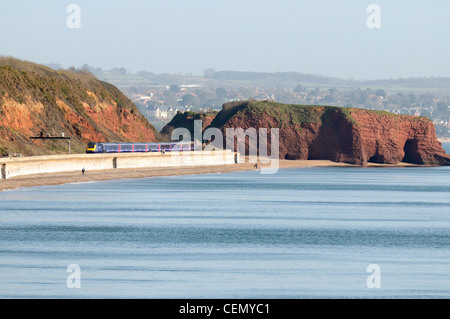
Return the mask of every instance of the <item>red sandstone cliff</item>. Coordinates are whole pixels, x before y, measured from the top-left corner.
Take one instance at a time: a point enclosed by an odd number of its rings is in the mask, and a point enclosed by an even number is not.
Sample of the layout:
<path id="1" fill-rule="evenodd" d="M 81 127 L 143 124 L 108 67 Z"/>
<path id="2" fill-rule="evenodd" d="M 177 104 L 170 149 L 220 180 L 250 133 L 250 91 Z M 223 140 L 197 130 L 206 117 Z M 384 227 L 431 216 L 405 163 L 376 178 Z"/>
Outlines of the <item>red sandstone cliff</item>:
<path id="1" fill-rule="evenodd" d="M 67 153 L 67 142 L 61 141 L 38 140 L 31 144 L 29 137 L 38 135 L 42 131 L 45 135 L 60 136 L 62 132 L 66 137 L 71 137 L 71 146 L 73 151 L 80 153 L 85 151 L 86 143 L 90 141 L 143 141 L 155 141 L 158 133 L 139 112 L 133 103 L 116 88 L 110 84 L 98 80 L 92 75 L 85 72 L 73 72 L 65 70 L 56 71 L 41 65 L 9 58 L 0 58 L 0 156 L 9 153 L 20 153 L 27 155 Z"/>
<path id="2" fill-rule="evenodd" d="M 438 165 L 450 165 L 450 156 L 446 154 L 436 136 L 434 124 L 427 118 L 392 114 L 387 112 L 373 111 L 354 108 L 315 106 L 286 105 L 268 101 L 249 101 L 239 103 L 225 104 L 222 110 L 211 123 L 211 127 L 217 127 L 226 135 L 226 128 L 241 128 L 245 130 L 249 128 L 279 128 L 280 142 L 279 157 L 283 159 L 324 159 L 361 165 L 365 165 L 369 162 L 395 164 L 403 161 L 415 164 Z M 249 146 L 249 139 L 246 143 L 247 153 Z"/>

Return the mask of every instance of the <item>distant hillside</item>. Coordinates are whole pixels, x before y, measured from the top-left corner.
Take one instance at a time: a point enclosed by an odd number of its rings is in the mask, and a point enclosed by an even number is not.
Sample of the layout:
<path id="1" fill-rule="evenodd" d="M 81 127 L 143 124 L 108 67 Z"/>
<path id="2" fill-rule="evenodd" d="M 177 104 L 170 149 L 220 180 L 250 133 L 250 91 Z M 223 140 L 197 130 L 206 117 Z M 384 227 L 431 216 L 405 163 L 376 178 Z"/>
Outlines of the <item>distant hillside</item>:
<path id="1" fill-rule="evenodd" d="M 275 72 L 271 73 L 265 72 L 216 71 L 205 72 L 205 77 L 216 80 L 221 81 L 238 84 L 242 84 L 255 85 L 263 87 L 278 86 L 276 87 L 293 88 L 299 84 L 308 87 L 314 87 L 314 86 L 327 88 L 331 87 L 340 88 L 383 88 L 389 91 L 424 91 L 438 91 L 444 94 L 450 94 L 450 77 L 425 77 L 405 78 L 391 79 L 369 80 L 360 80 L 348 79 L 295 72 Z"/>
<path id="2" fill-rule="evenodd" d="M 44 135 L 59 136 L 64 135 L 71 138 L 72 152 L 85 153 L 86 143 L 90 141 L 155 141 L 158 133 L 139 112 L 135 105 L 115 87 L 108 83 L 100 81 L 93 75 L 87 72 L 62 70 L 57 71 L 45 66 L 12 58 L 1 57 L 0 62 L 0 155 L 19 153 L 26 155 L 51 154 L 66 153 L 68 148 L 65 141 L 47 141 L 38 140 L 31 144 L 29 137 L 38 135 L 41 131 Z"/>
<path id="3" fill-rule="evenodd" d="M 300 83 L 312 83 L 331 86 L 349 86 L 354 84 L 357 82 L 333 77 L 324 76 L 293 72 L 276 72 L 272 73 L 266 72 L 251 72 L 229 71 L 219 71 L 217 72 L 208 72 L 204 75 L 215 80 L 225 81 L 249 83 L 257 84 L 261 86 L 294 86 Z"/>

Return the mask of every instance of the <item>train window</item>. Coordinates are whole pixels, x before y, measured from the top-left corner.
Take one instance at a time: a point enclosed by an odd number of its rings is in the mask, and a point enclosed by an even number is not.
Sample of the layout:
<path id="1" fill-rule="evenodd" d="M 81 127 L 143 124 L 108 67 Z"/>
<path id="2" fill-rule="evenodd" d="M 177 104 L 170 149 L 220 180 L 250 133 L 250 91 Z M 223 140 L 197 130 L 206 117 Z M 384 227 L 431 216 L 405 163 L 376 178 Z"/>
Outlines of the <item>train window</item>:
<path id="1" fill-rule="evenodd" d="M 121 148 L 121 152 L 133 151 L 132 150 L 132 145 L 128 144 L 121 144 L 120 147 Z"/>
<path id="2" fill-rule="evenodd" d="M 108 152 L 117 152 L 119 149 L 118 145 L 105 145 L 105 151 Z"/>

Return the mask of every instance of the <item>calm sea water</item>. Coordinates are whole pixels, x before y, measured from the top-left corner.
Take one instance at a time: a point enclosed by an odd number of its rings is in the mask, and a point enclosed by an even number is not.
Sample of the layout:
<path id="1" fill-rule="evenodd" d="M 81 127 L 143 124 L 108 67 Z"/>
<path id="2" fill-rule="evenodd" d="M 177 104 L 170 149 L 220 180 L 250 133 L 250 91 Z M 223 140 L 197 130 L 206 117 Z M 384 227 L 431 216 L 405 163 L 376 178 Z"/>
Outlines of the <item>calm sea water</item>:
<path id="1" fill-rule="evenodd" d="M 450 167 L 431 168 L 316 168 L 284 169 L 273 175 L 261 175 L 256 171 L 77 184 L 29 188 L 0 192 L 0 298 L 421 298 L 450 298 Z M 72 274 L 66 271 L 71 263 L 80 266 L 80 288 L 67 288 L 67 278 Z M 371 273 L 366 270 L 369 264 L 379 265 L 380 288 L 369 288 L 366 282 Z"/>

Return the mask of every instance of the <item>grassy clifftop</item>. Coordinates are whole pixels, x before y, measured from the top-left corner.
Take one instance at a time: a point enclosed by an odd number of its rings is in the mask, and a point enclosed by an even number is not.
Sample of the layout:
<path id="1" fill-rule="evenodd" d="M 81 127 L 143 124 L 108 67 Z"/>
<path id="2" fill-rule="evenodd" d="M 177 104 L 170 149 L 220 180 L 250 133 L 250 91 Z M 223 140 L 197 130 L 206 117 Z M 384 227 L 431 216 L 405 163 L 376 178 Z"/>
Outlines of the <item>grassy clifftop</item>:
<path id="1" fill-rule="evenodd" d="M 258 116 L 269 116 L 279 124 L 280 128 L 290 125 L 319 124 L 328 119 L 331 113 L 340 112 L 350 122 L 356 125 L 358 124 L 352 115 L 361 112 L 365 112 L 375 117 L 386 117 L 394 121 L 408 119 L 416 121 L 420 121 L 431 122 L 427 117 L 414 117 L 394 114 L 386 111 L 378 111 L 347 107 L 307 105 L 284 104 L 266 100 L 258 101 L 249 100 L 251 101 L 235 102 L 224 104 L 221 111 L 210 125 L 216 127 L 221 127 L 233 117 L 242 118 Z"/>

